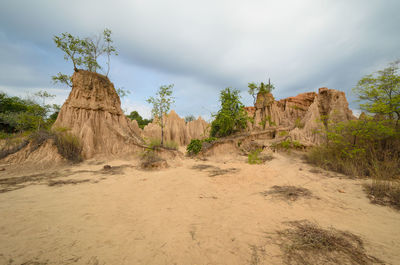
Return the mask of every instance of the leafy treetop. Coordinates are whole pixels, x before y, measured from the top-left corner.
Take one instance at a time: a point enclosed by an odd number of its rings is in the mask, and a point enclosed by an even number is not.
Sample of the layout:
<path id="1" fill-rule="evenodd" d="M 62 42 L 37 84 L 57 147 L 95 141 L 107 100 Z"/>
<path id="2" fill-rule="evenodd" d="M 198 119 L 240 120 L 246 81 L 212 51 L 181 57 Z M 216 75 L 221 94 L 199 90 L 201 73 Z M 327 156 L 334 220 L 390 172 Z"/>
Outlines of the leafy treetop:
<path id="1" fill-rule="evenodd" d="M 400 118 L 400 77 L 399 68 L 400 60 L 398 60 L 389 64 L 385 69 L 378 71 L 374 74 L 367 75 L 357 82 L 357 86 L 352 90 L 358 95 L 361 102 L 360 107 L 370 113 L 382 114 L 387 116 L 391 119 L 395 119 L 397 124 Z"/>

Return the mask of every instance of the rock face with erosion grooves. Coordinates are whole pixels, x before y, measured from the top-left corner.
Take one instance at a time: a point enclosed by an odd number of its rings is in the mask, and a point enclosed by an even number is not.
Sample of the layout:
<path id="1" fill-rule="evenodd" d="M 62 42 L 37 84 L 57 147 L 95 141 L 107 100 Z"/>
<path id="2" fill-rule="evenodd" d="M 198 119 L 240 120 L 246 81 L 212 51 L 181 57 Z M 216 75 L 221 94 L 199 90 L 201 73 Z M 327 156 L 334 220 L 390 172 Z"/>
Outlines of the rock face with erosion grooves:
<path id="1" fill-rule="evenodd" d="M 171 109 L 171 111 L 168 115 L 164 115 L 164 141 L 173 141 L 182 146 L 186 145 L 190 143 L 191 139 L 198 139 L 207 138 L 209 133 L 208 134 L 209 127 L 208 123 L 200 117 L 196 120 L 186 123 L 184 119 L 179 117 L 175 111 Z M 161 139 L 161 128 L 156 118 L 153 122 L 144 127 L 142 134 L 144 138 L 151 139 Z"/>
<path id="2" fill-rule="evenodd" d="M 72 79 L 73 86 L 68 98 L 62 107 L 57 119 L 52 128 L 68 128 L 72 134 L 76 135 L 80 140 L 83 146 L 83 155 L 85 159 L 90 158 L 96 155 L 103 155 L 108 156 L 135 152 L 142 148 L 143 141 L 140 135 L 140 130 L 136 122 L 133 122 L 123 114 L 119 97 L 113 85 L 107 77 L 100 74 L 82 70 L 78 70 L 73 74 Z"/>
<path id="3" fill-rule="evenodd" d="M 257 100 L 255 106 L 255 110 L 250 108 L 246 108 L 249 115 L 255 119 L 251 125 L 252 131 L 262 131 L 267 129 L 280 128 L 287 128 L 289 134 L 293 139 L 312 144 L 319 144 L 322 140 L 322 136 L 318 133 L 331 122 L 346 121 L 356 119 L 349 108 L 344 92 L 323 87 L 319 89 L 318 93 L 312 92 L 300 94 L 294 97 L 287 98 L 277 101 L 275 101 L 271 93 L 258 93 Z"/>

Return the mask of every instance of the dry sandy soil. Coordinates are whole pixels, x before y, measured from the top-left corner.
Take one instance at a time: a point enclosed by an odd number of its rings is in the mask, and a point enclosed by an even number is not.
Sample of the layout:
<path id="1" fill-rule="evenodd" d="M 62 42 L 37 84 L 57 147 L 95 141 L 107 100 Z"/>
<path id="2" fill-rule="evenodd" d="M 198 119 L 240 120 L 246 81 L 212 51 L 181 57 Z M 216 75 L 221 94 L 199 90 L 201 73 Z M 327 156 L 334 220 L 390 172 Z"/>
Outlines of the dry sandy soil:
<path id="1" fill-rule="evenodd" d="M 347 179 L 340 175 L 318 170 L 303 162 L 300 157 L 276 154 L 274 159 L 261 165 L 248 165 L 243 157 L 224 162 L 211 159 L 205 161 L 186 158 L 177 162 L 169 168 L 158 171 L 140 171 L 135 160 L 88 161 L 77 166 L 67 166 L 30 171 L 26 167 L 23 171 L 8 167 L 0 173 L 0 264 L 194 264 L 283 264 L 283 251 L 272 239 L 275 232 L 287 228 L 288 221 L 309 220 L 325 228 L 331 227 L 353 233 L 362 239 L 367 253 L 389 264 L 400 264 L 400 212 L 387 207 L 370 204 L 362 189 L 362 181 Z M 307 189 L 312 193 L 303 197 L 287 199 L 271 194 L 271 188 L 276 185 L 283 186 L 291 185 Z M 102 170 L 105 164 L 112 165 L 112 170 Z"/>

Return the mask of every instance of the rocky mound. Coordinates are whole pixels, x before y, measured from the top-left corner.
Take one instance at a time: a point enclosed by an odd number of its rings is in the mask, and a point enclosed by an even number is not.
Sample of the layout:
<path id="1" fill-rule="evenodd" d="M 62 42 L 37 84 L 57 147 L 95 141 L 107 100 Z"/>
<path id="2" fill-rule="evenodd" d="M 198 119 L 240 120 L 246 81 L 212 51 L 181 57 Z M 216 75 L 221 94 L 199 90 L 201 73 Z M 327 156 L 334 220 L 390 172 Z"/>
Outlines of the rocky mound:
<path id="1" fill-rule="evenodd" d="M 173 109 L 169 114 L 164 116 L 165 127 L 164 136 L 164 141 L 173 141 L 182 146 L 186 145 L 190 143 L 191 139 L 200 139 L 207 138 L 209 133 L 208 131 L 209 127 L 208 123 L 200 117 L 196 120 L 186 123 L 184 119 L 179 117 L 177 113 Z M 142 134 L 143 138 L 150 139 L 161 139 L 161 128 L 156 118 L 153 122 L 144 127 Z"/>
<path id="2" fill-rule="evenodd" d="M 136 122 L 133 122 L 125 116 L 121 108 L 121 103 L 118 95 L 113 85 L 107 77 L 100 74 L 82 70 L 78 70 L 73 74 L 72 79 L 73 86 L 68 98 L 62 107 L 57 119 L 52 128 L 68 128 L 72 134 L 76 135 L 80 140 L 83 146 L 82 154 L 85 159 L 90 158 L 96 155 L 115 155 L 125 153 L 130 153 L 142 148 L 143 141 L 140 135 L 140 130 Z"/>
<path id="3" fill-rule="evenodd" d="M 318 93 L 312 92 L 299 94 L 299 95 L 276 101 L 271 93 L 258 93 L 255 109 L 248 107 L 246 109 L 249 115 L 255 119 L 251 126 L 251 131 L 260 131 L 273 128 L 282 128 L 286 126 L 292 138 L 314 144 L 320 143 L 322 139 L 318 131 L 320 131 L 332 121 L 346 121 L 355 119 L 348 105 L 344 92 L 323 87 L 319 89 Z"/>

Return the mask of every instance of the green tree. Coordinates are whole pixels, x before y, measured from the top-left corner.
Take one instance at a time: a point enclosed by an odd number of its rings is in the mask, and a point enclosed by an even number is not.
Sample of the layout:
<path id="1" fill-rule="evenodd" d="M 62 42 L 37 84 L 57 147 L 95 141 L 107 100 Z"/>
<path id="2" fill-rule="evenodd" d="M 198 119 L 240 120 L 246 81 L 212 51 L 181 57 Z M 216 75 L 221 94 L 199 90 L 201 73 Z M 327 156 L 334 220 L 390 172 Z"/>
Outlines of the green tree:
<path id="1" fill-rule="evenodd" d="M 155 118 L 157 117 L 158 122 L 161 128 L 161 145 L 163 145 L 164 129 L 164 114 L 165 114 L 169 111 L 171 106 L 175 101 L 174 102 L 174 98 L 172 95 L 173 84 L 169 85 L 167 85 L 161 86 L 157 92 L 155 97 L 150 97 L 147 101 L 148 103 L 153 105 L 152 112 L 153 117 Z"/>
<path id="2" fill-rule="evenodd" d="M 260 84 L 253 83 L 255 82 L 248 83 L 248 88 L 249 88 L 248 92 L 253 98 L 253 105 L 255 105 L 257 98 L 258 93 L 269 93 L 276 87 L 272 84 L 271 83 L 269 78 L 268 84 L 264 84 L 262 81 Z"/>
<path id="3" fill-rule="evenodd" d="M 78 71 L 78 67 L 83 67 L 87 70 L 93 72 L 97 72 L 98 69 L 102 69 L 102 67 L 98 62 L 99 57 L 106 54 L 107 60 L 107 70 L 106 75 L 108 76 L 110 69 L 110 56 L 113 54 L 118 55 L 116 49 L 112 44 L 113 42 L 111 38 L 112 31 L 106 28 L 102 33 L 93 37 L 87 37 L 83 39 L 74 36 L 67 32 L 63 33 L 59 36 L 54 36 L 53 39 L 57 47 L 61 49 L 64 53 L 64 60 L 72 60 L 74 71 Z M 71 77 L 61 73 L 59 73 L 52 77 L 53 82 L 58 83 L 65 84 L 71 87 Z"/>
<path id="4" fill-rule="evenodd" d="M 42 103 L 37 102 L 33 99 L 22 99 L 18 97 L 9 97 L 4 93 L 0 93 L 0 130 L 8 132 L 27 131 L 31 130 L 38 129 L 43 125 L 48 123 L 49 118 L 47 118 L 48 114 L 52 108 L 51 106 L 45 104 L 45 100 L 53 96 L 44 91 L 42 91 L 35 95 L 42 99 Z"/>
<path id="5" fill-rule="evenodd" d="M 395 119 L 397 125 L 400 118 L 400 77 L 399 68 L 400 60 L 388 64 L 389 66 L 375 73 L 367 75 L 357 82 L 357 86 L 352 90 L 358 95 L 361 102 L 360 107 L 370 113 L 385 115 L 391 120 Z"/>
<path id="6" fill-rule="evenodd" d="M 127 117 L 132 120 L 136 120 L 140 128 L 142 129 L 148 124 L 152 122 L 152 120 L 150 119 L 143 119 L 143 117 L 136 111 L 132 111 Z"/>
<path id="7" fill-rule="evenodd" d="M 246 128 L 248 119 L 247 113 L 244 109 L 244 105 L 241 103 L 240 99 L 239 90 L 235 89 L 227 88 L 220 92 L 220 98 L 221 108 L 216 115 L 213 115 L 215 118 L 211 125 L 211 137 L 224 137 Z"/>

